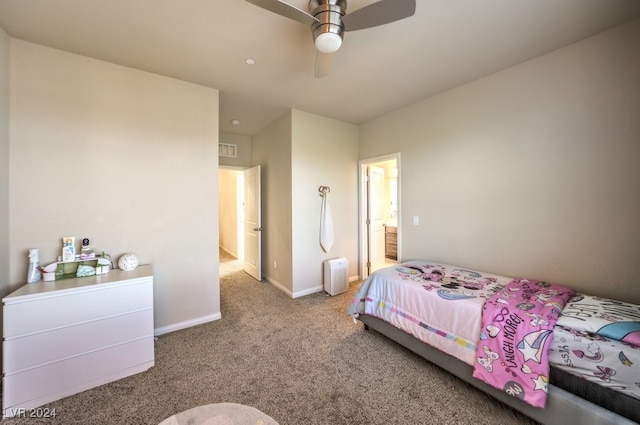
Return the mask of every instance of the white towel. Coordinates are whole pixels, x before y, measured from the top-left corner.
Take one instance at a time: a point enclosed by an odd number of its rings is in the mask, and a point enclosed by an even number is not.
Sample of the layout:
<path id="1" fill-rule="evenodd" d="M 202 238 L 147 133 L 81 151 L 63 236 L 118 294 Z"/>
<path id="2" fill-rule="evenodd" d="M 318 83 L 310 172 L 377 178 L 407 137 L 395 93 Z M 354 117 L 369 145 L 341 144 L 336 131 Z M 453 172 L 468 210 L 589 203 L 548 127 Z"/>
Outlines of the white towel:
<path id="1" fill-rule="evenodd" d="M 334 239 L 333 225 L 331 211 L 327 199 L 328 193 L 325 193 L 322 199 L 321 212 L 320 235 L 320 243 L 324 251 L 328 253 L 333 245 Z"/>

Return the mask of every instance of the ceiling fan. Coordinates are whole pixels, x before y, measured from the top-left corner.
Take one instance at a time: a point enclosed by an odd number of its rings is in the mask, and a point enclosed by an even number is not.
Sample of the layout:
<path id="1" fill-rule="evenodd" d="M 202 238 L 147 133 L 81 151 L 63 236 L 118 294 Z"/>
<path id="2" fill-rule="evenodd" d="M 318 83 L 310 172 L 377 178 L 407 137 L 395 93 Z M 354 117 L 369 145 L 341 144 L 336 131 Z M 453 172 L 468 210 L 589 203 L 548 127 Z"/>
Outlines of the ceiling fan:
<path id="1" fill-rule="evenodd" d="M 344 32 L 369 28 L 389 23 L 412 16 L 415 12 L 416 4 L 415 0 L 381 0 L 359 9 L 350 14 L 346 14 L 347 0 L 309 0 L 309 6 L 310 14 L 281 0 L 247 0 L 248 2 L 283 16 L 310 26 L 316 48 L 315 77 L 319 78 L 327 76 L 330 71 L 334 53 L 341 47 Z"/>

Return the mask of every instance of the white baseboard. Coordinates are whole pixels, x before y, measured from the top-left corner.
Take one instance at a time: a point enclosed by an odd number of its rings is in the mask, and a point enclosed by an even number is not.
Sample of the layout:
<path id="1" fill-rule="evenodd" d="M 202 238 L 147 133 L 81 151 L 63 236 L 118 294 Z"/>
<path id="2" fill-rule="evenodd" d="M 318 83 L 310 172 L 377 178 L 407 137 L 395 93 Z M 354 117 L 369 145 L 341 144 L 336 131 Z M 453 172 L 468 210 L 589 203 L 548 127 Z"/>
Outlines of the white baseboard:
<path id="1" fill-rule="evenodd" d="M 201 324 L 210 322 L 221 319 L 221 313 L 216 313 L 210 315 L 204 316 L 197 318 L 177 323 L 166 326 L 160 327 L 154 329 L 154 336 L 157 336 L 176 331 L 184 329 Z"/>
<path id="2" fill-rule="evenodd" d="M 305 296 L 324 291 L 324 287 L 322 285 L 303 290 L 303 291 L 292 292 L 273 279 L 267 276 L 263 276 L 266 281 L 277 288 L 284 292 L 290 297 L 294 299 Z M 349 283 L 355 282 L 360 280 L 359 275 L 348 277 Z"/>
<path id="3" fill-rule="evenodd" d="M 265 280 L 288 295 L 290 297 L 294 299 L 297 298 L 319 292 L 323 291 L 325 289 L 321 286 L 319 286 L 297 292 L 292 292 L 273 279 L 265 275 Z"/>
<path id="4" fill-rule="evenodd" d="M 322 286 L 319 286 L 311 288 L 305 290 L 293 293 L 292 298 L 298 298 L 303 296 L 310 295 L 315 293 L 324 291 L 324 287 Z"/>
<path id="5" fill-rule="evenodd" d="M 238 254 L 231 251 L 225 247 L 220 245 L 219 247 L 228 254 L 237 259 L 239 259 L 239 258 Z"/>
<path id="6" fill-rule="evenodd" d="M 283 286 L 278 282 L 270 277 L 266 276 L 263 276 L 266 281 L 277 288 L 285 293 L 290 297 L 292 297 L 292 292 Z"/>

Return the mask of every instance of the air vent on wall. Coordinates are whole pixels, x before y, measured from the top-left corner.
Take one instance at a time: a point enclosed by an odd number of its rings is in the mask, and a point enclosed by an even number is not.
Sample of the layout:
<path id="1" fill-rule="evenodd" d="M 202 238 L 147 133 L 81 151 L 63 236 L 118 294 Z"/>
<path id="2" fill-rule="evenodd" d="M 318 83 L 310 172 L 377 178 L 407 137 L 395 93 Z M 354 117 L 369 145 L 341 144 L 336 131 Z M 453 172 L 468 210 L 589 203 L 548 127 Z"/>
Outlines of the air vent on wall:
<path id="1" fill-rule="evenodd" d="M 219 156 L 222 157 L 237 157 L 237 145 L 232 144 L 220 143 L 219 144 Z"/>

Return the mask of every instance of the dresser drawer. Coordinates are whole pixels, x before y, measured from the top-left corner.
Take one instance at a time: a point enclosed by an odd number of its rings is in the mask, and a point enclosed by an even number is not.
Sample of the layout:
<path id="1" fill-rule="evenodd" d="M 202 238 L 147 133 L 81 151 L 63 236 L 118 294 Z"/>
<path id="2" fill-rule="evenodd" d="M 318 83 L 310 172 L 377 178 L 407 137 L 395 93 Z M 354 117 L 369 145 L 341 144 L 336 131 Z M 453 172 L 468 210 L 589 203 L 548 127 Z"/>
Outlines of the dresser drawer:
<path id="1" fill-rule="evenodd" d="M 57 296 L 53 295 L 8 304 L 4 305 L 4 335 L 5 339 L 69 326 L 84 322 L 118 315 L 153 307 L 152 279 L 147 282 L 115 286 L 110 284 L 100 285 L 76 293 Z"/>
<path id="2" fill-rule="evenodd" d="M 4 377 L 4 387 L 12 390 L 3 392 L 3 407 L 6 412 L 16 407 L 29 409 L 94 387 L 99 384 L 112 381 L 149 368 L 154 365 L 153 354 L 153 338 L 143 338 L 100 350 L 15 373 Z"/>
<path id="3" fill-rule="evenodd" d="M 21 370 L 32 368 L 78 356 L 143 337 L 153 338 L 153 311 L 148 309 L 50 330 L 13 338 L 5 338 L 3 345 L 3 352 L 4 374 L 11 374 Z"/>

